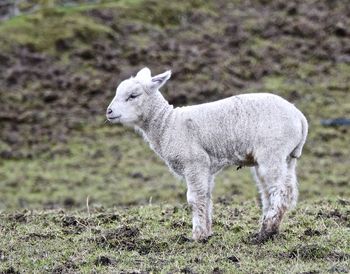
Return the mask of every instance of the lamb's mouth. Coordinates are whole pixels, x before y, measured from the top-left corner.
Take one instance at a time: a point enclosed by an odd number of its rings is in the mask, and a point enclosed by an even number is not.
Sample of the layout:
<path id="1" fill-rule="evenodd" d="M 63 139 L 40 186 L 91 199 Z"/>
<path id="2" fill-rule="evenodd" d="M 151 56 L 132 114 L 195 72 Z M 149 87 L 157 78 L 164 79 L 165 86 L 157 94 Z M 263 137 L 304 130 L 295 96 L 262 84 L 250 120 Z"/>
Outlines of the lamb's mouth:
<path id="1" fill-rule="evenodd" d="M 117 116 L 111 117 L 107 117 L 108 120 L 111 121 L 119 120 L 121 117 L 121 115 Z"/>

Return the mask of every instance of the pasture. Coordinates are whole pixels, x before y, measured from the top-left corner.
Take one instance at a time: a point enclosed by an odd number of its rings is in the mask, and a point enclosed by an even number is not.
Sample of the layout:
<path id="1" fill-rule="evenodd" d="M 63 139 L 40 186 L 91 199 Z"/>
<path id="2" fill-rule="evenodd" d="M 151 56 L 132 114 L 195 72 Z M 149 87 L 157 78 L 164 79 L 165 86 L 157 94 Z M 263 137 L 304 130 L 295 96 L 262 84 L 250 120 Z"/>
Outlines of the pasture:
<path id="1" fill-rule="evenodd" d="M 346 1 L 281 1 L 277 0 L 225 1 L 186 1 L 123 0 L 63 6 L 59 3 L 0 22 L 0 273 L 329 273 L 348 273 L 350 269 L 350 126 L 322 126 L 320 120 L 350 116 L 350 11 Z M 158 74 L 172 68 L 172 80 L 160 91 L 175 106 L 201 103 L 249 92 L 273 92 L 295 104 L 309 120 L 309 136 L 302 156 L 298 163 L 299 201 L 296 209 L 287 214 L 278 237 L 262 245 L 252 245 L 248 237 L 258 229 L 260 212 L 257 191 L 248 168 L 227 168 L 217 177 L 214 195 L 214 234 L 208 241 L 196 242 L 191 240 L 190 210 L 186 204 L 186 186 L 176 179 L 136 133 L 129 129 L 105 123 L 105 112 L 119 82 L 147 65 Z"/>

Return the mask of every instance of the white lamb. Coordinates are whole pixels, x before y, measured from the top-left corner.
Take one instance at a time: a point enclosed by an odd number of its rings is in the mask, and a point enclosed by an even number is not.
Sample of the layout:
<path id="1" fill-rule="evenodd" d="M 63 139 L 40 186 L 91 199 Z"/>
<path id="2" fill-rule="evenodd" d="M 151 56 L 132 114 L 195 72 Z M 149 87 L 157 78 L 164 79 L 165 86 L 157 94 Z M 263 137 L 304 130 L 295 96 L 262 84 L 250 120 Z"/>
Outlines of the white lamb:
<path id="1" fill-rule="evenodd" d="M 296 160 L 300 157 L 308 132 L 308 123 L 303 114 L 292 104 L 278 96 L 267 93 L 244 94 L 209 103 L 185 107 L 175 108 L 164 99 L 159 90 L 171 76 L 171 70 L 152 77 L 149 68 L 142 68 L 136 76 L 123 81 L 118 87 L 114 98 L 107 109 L 107 119 L 111 122 L 132 126 L 142 134 L 151 147 L 165 162 L 174 173 L 186 180 L 188 190 L 187 195 L 188 202 L 191 206 L 193 214 L 193 239 L 198 240 L 204 239 L 212 234 L 212 201 L 211 194 L 214 187 L 214 176 L 227 165 L 251 166 L 261 197 L 263 214 L 261 228 L 254 238 L 255 243 L 265 241 L 277 233 L 283 216 L 287 209 L 295 206 L 298 195 L 296 173 Z"/>

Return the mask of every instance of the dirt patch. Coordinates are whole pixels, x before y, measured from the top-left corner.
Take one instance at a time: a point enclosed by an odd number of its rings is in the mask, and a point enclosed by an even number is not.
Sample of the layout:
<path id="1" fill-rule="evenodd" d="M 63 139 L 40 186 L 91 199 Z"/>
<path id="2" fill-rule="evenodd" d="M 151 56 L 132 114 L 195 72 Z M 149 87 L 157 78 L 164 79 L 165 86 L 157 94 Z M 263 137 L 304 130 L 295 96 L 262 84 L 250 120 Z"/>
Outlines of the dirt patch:
<path id="1" fill-rule="evenodd" d="M 70 273 L 75 273 L 78 269 L 79 268 L 77 264 L 72 261 L 67 261 L 65 263 L 55 267 L 52 271 L 53 274 Z"/>
<path id="2" fill-rule="evenodd" d="M 340 199 L 339 198 L 338 203 L 343 206 L 350 205 L 350 201 L 344 199 Z"/>
<path id="3" fill-rule="evenodd" d="M 117 261 L 113 258 L 106 256 L 99 256 L 95 261 L 95 265 L 98 266 L 103 265 L 101 266 L 116 265 L 117 263 Z"/>
<path id="4" fill-rule="evenodd" d="M 239 258 L 234 255 L 230 256 L 227 258 L 230 262 L 237 264 L 238 262 L 239 264 L 240 259 L 239 261 Z"/>
<path id="5" fill-rule="evenodd" d="M 336 265 L 331 268 L 329 270 L 330 273 L 349 273 L 349 271 L 350 271 L 348 267 L 341 265 Z"/>
<path id="6" fill-rule="evenodd" d="M 289 251 L 289 258 L 299 258 L 305 260 L 310 260 L 321 259 L 325 258 L 331 254 L 331 251 L 329 247 L 324 246 L 320 246 L 316 244 L 305 245 L 301 244 L 293 248 Z"/>
<path id="7" fill-rule="evenodd" d="M 335 261 L 346 261 L 350 260 L 350 253 L 346 253 L 342 252 L 333 251 L 326 257 L 330 260 Z"/>
<path id="8" fill-rule="evenodd" d="M 318 230 L 314 230 L 310 228 L 308 228 L 304 231 L 304 235 L 307 236 L 311 236 L 309 237 L 316 236 L 320 236 L 322 233 Z"/>
<path id="9" fill-rule="evenodd" d="M 328 218 L 332 219 L 337 222 L 349 225 L 349 212 L 345 213 L 341 212 L 337 209 L 329 211 L 320 211 L 318 212 L 316 217 L 319 218 Z"/>
<path id="10" fill-rule="evenodd" d="M 188 228 L 192 226 L 188 223 L 182 220 L 175 220 L 177 221 L 173 221 L 171 224 L 171 227 L 174 228 Z"/>
<path id="11" fill-rule="evenodd" d="M 138 228 L 135 227 L 123 226 L 116 229 L 106 231 L 97 239 L 97 243 L 100 245 L 105 246 L 111 248 L 115 248 L 123 250 L 124 249 L 129 250 L 133 250 L 136 248 L 137 242 L 136 244 L 136 239 L 140 236 L 140 232 Z"/>
<path id="12" fill-rule="evenodd" d="M 22 239 L 26 240 L 24 241 L 32 240 L 36 241 L 41 240 L 50 239 L 54 239 L 58 236 L 57 235 L 49 233 L 44 234 L 40 233 L 30 233 Z"/>
<path id="13" fill-rule="evenodd" d="M 182 268 L 180 271 L 180 273 L 191 274 L 196 272 L 193 272 L 191 268 L 187 266 L 187 267 Z"/>
<path id="14" fill-rule="evenodd" d="M 137 251 L 141 255 L 145 255 L 150 253 L 154 253 L 161 252 L 167 249 L 169 245 L 168 242 L 163 242 L 158 239 L 152 238 L 142 238 L 139 229 L 135 227 L 123 226 L 116 229 L 105 231 L 97 240 L 97 244 L 106 247 L 111 248 L 115 248 L 119 250 L 126 250 L 130 251 L 133 250 Z"/>
<path id="15" fill-rule="evenodd" d="M 1 274 L 20 274 L 20 272 L 16 270 L 12 267 L 10 267 L 6 269 L 1 272 Z"/>
<path id="16" fill-rule="evenodd" d="M 63 232 L 67 234 L 79 234 L 81 233 L 90 227 L 90 225 L 93 225 L 93 222 L 89 220 L 72 216 L 64 216 L 60 218 L 58 218 L 58 220 L 56 220 L 63 228 Z"/>
<path id="17" fill-rule="evenodd" d="M 172 241 L 171 242 L 181 245 L 183 245 L 190 242 L 193 242 L 193 239 L 188 237 L 185 235 L 181 234 L 181 235 L 173 237 Z"/>
<path id="18" fill-rule="evenodd" d="M 28 220 L 28 214 L 30 213 L 26 212 L 18 212 L 20 213 L 10 214 L 8 217 L 8 219 L 16 223 L 26 223 Z"/>
<path id="19" fill-rule="evenodd" d="M 212 272 L 212 274 L 221 274 L 225 273 L 224 270 L 219 268 L 220 267 L 215 267 Z"/>
<path id="20" fill-rule="evenodd" d="M 102 214 L 98 214 L 96 217 L 99 221 L 106 224 L 107 223 L 115 223 L 115 222 L 120 220 L 120 216 L 118 214 L 112 213 L 100 213 Z"/>
<path id="21" fill-rule="evenodd" d="M 150 239 L 145 239 L 138 241 L 137 245 L 138 243 L 137 249 L 140 255 L 145 255 L 151 253 L 155 253 L 162 252 L 168 249 L 169 247 L 169 243 L 167 242 L 157 240 L 159 239 L 152 238 L 148 238 Z"/>

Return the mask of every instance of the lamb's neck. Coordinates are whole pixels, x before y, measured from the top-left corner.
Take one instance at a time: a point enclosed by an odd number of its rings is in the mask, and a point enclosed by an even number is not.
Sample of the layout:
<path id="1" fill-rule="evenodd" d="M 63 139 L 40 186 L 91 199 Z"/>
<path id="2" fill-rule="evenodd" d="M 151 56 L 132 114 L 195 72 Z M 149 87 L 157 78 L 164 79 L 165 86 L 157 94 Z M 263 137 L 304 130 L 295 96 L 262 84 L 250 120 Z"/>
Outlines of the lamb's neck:
<path id="1" fill-rule="evenodd" d="M 153 99 L 148 111 L 148 112 L 145 116 L 142 123 L 139 127 L 145 138 L 149 143 L 152 149 L 162 156 L 163 145 L 166 145 L 165 136 L 173 115 L 174 113 L 173 106 L 168 103 L 160 93 Z"/>

